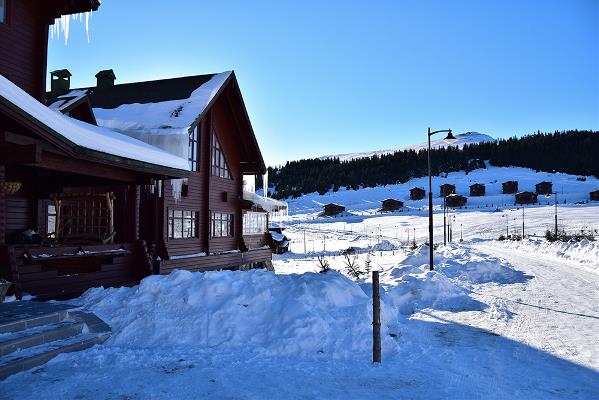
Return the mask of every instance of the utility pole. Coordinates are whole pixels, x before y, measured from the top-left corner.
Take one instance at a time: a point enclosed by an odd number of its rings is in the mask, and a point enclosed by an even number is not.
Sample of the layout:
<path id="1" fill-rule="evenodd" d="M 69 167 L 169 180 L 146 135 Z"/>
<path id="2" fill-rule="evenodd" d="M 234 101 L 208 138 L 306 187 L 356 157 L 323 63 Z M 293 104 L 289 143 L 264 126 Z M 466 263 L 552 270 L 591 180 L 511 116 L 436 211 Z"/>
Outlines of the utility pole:
<path id="1" fill-rule="evenodd" d="M 525 230 L 524 213 L 524 205 L 522 205 L 522 239 L 524 239 Z"/>
<path id="2" fill-rule="evenodd" d="M 304 228 L 303 232 L 303 236 L 304 250 L 304 258 L 307 258 L 306 241 L 306 233 Z"/>
<path id="3" fill-rule="evenodd" d="M 460 242 L 464 241 L 463 240 L 463 236 L 462 223 L 460 223 Z"/>
<path id="4" fill-rule="evenodd" d="M 379 277 L 379 273 L 378 269 L 372 271 L 372 290 L 373 312 L 373 363 L 381 363 L 381 330 L 380 307 L 380 298 Z"/>
<path id="5" fill-rule="evenodd" d="M 445 246 L 447 242 L 447 238 L 446 219 L 446 198 L 445 193 L 442 193 L 443 197 L 443 220 L 444 238 L 444 246 Z"/>
<path id="6" fill-rule="evenodd" d="M 555 237 L 557 240 L 558 232 L 558 220 L 557 209 L 558 203 L 557 196 L 557 192 L 558 191 L 554 192 L 555 198 Z"/>

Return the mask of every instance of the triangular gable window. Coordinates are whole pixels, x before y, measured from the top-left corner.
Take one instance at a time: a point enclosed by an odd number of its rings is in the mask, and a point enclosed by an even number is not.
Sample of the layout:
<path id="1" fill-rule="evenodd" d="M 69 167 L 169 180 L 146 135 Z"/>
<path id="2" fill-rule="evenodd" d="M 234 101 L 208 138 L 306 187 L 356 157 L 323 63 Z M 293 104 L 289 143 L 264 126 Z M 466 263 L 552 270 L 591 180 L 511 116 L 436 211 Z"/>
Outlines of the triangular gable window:
<path id="1" fill-rule="evenodd" d="M 212 129 L 212 141 L 211 156 L 212 176 L 217 176 L 222 178 L 231 179 L 231 175 L 230 170 L 224 156 L 223 150 L 217 137 L 214 129 Z"/>

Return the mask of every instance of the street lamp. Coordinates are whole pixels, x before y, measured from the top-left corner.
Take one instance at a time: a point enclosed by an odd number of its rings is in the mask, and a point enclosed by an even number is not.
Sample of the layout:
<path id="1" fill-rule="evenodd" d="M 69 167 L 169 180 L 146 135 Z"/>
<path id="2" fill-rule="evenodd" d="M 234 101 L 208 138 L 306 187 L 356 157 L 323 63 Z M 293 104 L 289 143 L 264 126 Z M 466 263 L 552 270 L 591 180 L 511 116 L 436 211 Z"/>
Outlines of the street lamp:
<path id="1" fill-rule="evenodd" d="M 445 130 L 439 130 L 431 132 L 430 126 L 428 129 L 428 167 L 429 189 L 429 259 L 430 271 L 434 270 L 433 261 L 433 215 L 432 210 L 433 206 L 432 189 L 431 161 L 431 136 L 438 133 L 444 132 L 448 133 L 447 137 L 443 140 L 447 143 L 450 144 L 457 140 L 452 134 L 451 129 Z"/>

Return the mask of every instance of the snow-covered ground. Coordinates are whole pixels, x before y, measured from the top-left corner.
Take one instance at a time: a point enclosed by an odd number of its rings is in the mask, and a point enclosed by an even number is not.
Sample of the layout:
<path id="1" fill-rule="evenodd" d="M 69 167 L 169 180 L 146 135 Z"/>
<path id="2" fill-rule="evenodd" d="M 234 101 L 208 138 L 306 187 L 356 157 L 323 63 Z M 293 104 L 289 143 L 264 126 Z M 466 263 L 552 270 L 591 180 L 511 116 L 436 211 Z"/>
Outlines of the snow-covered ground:
<path id="1" fill-rule="evenodd" d="M 382 197 L 402 197 L 405 189 L 415 185 L 412 181 L 406 185 L 308 196 L 289 202 L 293 215 L 283 222 L 292 241 L 291 252 L 274 258 L 276 274 L 267 271 L 190 273 L 181 270 L 168 276 L 151 276 L 133 288 L 93 289 L 74 301 L 93 310 L 113 327 L 113 337 L 102 346 L 58 357 L 39 369 L 15 375 L 0 383 L 1 398 L 122 399 L 199 398 L 274 399 L 394 399 L 401 398 L 454 399 L 599 399 L 599 262 L 597 242 L 547 244 L 540 236 L 553 225 L 554 208 L 551 199 L 542 199 L 543 205 L 525 208 L 525 234 L 534 236 L 518 242 L 496 240 L 500 234 L 522 232 L 522 211 L 498 193 L 494 183 L 486 185 L 489 196 L 469 203 L 470 207 L 451 214 L 454 241 L 435 250 L 435 271 L 428 271 L 427 218 L 423 203 L 406 201 L 406 210 L 383 215 L 375 212 Z M 542 180 L 552 180 L 561 197 L 558 211 L 560 230 L 599 229 L 599 203 L 578 204 L 599 184 L 593 177 L 579 182 L 574 176 L 537 173 L 526 169 L 489 169 L 465 175 L 456 173 L 449 176 L 462 193 L 470 178 L 486 183 L 517 178 L 523 189 Z M 357 281 L 349 278 L 342 251 L 354 247 L 356 263 L 363 269 L 367 259 L 381 272 L 382 336 L 383 364 L 371 364 L 371 280 L 367 274 Z M 318 203 L 336 201 L 348 206 L 348 215 L 338 218 L 317 217 Z M 436 197 L 435 243 L 443 242 L 442 214 Z M 325 257 L 333 271 L 319 274 L 317 255 Z M 459 241 L 461 224 L 464 241 Z"/>

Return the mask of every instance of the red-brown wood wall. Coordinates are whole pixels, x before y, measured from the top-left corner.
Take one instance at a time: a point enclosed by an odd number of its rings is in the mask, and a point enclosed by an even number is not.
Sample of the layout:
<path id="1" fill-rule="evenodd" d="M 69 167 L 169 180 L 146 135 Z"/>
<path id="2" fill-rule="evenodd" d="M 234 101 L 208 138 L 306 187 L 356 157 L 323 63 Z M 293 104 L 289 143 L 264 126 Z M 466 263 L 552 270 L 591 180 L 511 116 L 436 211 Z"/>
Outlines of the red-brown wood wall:
<path id="1" fill-rule="evenodd" d="M 46 66 L 49 16 L 44 5 L 39 0 L 7 0 L 7 18 L 5 23 L 0 23 L 0 73 L 38 100 L 42 100 L 45 92 Z"/>

